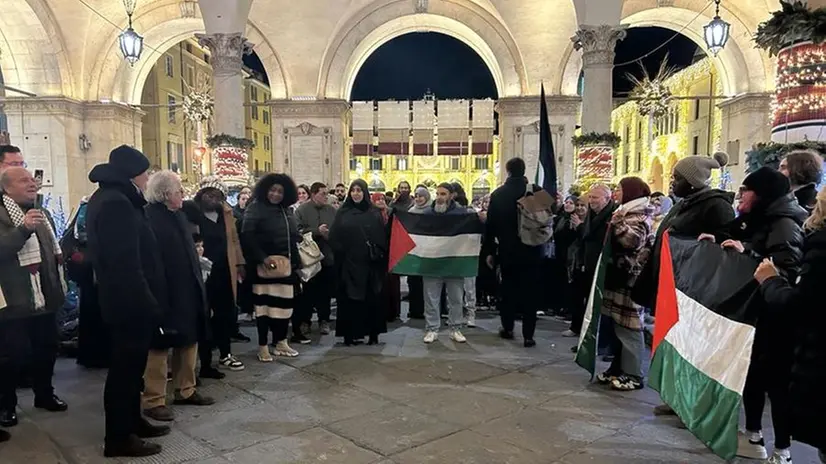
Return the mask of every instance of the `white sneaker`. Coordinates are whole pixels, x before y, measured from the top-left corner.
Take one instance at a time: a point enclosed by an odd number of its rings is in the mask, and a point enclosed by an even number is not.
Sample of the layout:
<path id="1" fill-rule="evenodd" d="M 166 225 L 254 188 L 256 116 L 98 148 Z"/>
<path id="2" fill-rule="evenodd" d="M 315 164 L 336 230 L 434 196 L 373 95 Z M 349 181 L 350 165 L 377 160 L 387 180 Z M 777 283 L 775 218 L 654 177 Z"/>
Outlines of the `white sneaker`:
<path id="1" fill-rule="evenodd" d="M 290 347 L 286 339 L 278 342 L 275 347 L 275 355 L 278 356 L 295 357 L 299 355 L 299 352 Z"/>
<path id="2" fill-rule="evenodd" d="M 438 333 L 434 331 L 427 331 L 423 339 L 424 343 L 428 344 L 432 343 L 437 340 L 438 336 Z"/>
<path id="3" fill-rule="evenodd" d="M 477 327 L 476 322 L 475 316 L 468 315 L 467 319 L 467 323 L 466 321 L 468 327 L 473 328 Z"/>
<path id="4" fill-rule="evenodd" d="M 768 454 L 765 445 L 765 440 L 761 437 L 758 441 L 751 440 L 748 433 L 740 432 L 738 434 L 738 447 L 736 455 L 744 458 L 762 460 L 767 460 Z"/>
<path id="5" fill-rule="evenodd" d="M 458 343 L 465 343 L 467 340 L 465 336 L 458 330 L 452 330 L 450 333 L 450 338 L 454 341 Z"/>
<path id="6" fill-rule="evenodd" d="M 772 456 L 768 459 L 767 464 L 792 464 L 792 460 L 790 453 L 788 457 L 783 454 L 781 454 L 778 450 L 774 450 Z"/>
<path id="7" fill-rule="evenodd" d="M 246 369 L 243 363 L 231 354 L 230 354 L 225 357 L 218 360 L 218 365 L 219 367 L 233 371 L 240 371 Z"/>
<path id="8" fill-rule="evenodd" d="M 258 357 L 259 361 L 262 362 L 266 363 L 273 362 L 273 357 L 272 357 L 268 346 L 259 346 Z"/>
<path id="9" fill-rule="evenodd" d="M 567 330 L 561 333 L 562 337 L 570 338 L 577 337 L 579 335 L 569 329 Z"/>

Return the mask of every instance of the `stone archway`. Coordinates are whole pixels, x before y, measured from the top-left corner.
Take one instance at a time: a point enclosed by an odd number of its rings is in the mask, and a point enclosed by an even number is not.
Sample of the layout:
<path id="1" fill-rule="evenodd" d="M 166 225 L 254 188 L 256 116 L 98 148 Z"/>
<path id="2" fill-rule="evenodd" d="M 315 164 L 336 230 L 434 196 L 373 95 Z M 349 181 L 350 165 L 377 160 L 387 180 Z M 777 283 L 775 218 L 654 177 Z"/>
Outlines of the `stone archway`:
<path id="1" fill-rule="evenodd" d="M 650 187 L 651 187 L 652 192 L 663 192 L 664 185 L 666 184 L 663 167 L 659 157 L 655 157 L 652 162 L 651 169 L 650 179 L 651 183 Z"/>
<path id="2" fill-rule="evenodd" d="M 723 93 L 728 96 L 732 96 L 743 93 L 764 92 L 773 87 L 773 74 L 771 60 L 764 59 L 765 55 L 755 48 L 751 42 L 753 30 L 743 21 L 730 12 L 725 19 L 732 23 L 732 34 L 725 48 L 712 60 L 722 81 Z M 642 10 L 626 16 L 622 19 L 622 24 L 632 27 L 640 27 L 653 26 L 666 28 L 682 34 L 693 41 L 704 50 L 706 46 L 703 37 L 703 26 L 712 20 L 707 11 L 701 14 L 697 11 L 674 7 L 659 7 Z"/>
<path id="3" fill-rule="evenodd" d="M 347 21 L 331 39 L 324 54 L 320 71 L 317 92 L 318 98 L 332 98 L 349 99 L 353 82 L 364 61 L 380 46 L 398 36 L 413 32 L 437 32 L 456 38 L 471 47 L 487 64 L 496 83 L 499 97 L 519 96 L 528 93 L 529 85 L 526 70 L 516 43 L 501 19 L 491 14 L 488 10 L 469 0 L 433 0 L 426 2 L 425 11 L 414 11 L 414 2 L 407 0 L 383 0 L 371 3 Z"/>
<path id="4" fill-rule="evenodd" d="M 143 86 L 153 66 L 166 50 L 183 40 L 205 31 L 203 21 L 200 17 L 182 17 L 177 5 L 170 4 L 143 11 L 135 20 L 135 28 L 141 30 L 144 35 L 144 53 L 139 62 L 132 66 L 124 61 L 117 46 L 117 32 L 112 35 L 109 48 L 96 62 L 92 72 L 99 79 L 91 79 L 87 93 L 90 100 L 110 100 L 136 104 L 140 103 Z M 270 82 L 271 94 L 275 100 L 289 97 L 288 83 L 277 53 L 253 22 L 248 21 L 245 36 L 255 46 L 255 50 L 262 62 Z"/>
<path id="5" fill-rule="evenodd" d="M 69 97 L 75 97 L 74 84 L 65 44 L 59 27 L 46 0 L 3 0 L 2 7 L 3 11 L 0 15 L 0 69 L 3 73 L 5 85 L 42 96 L 49 96 L 61 95 Z M 13 97 L 17 95 L 10 91 L 7 96 Z"/>

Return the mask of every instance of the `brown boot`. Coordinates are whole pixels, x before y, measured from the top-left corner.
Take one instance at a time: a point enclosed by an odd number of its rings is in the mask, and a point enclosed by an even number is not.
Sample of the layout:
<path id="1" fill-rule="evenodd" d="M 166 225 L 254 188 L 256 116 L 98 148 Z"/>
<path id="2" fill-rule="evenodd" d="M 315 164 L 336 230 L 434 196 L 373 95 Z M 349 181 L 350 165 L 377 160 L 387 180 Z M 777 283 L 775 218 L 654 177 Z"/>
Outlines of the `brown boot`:
<path id="1" fill-rule="evenodd" d="M 143 410 L 144 415 L 154 420 L 164 422 L 169 422 L 174 420 L 174 412 L 166 406 L 159 406 L 152 408 Z"/>

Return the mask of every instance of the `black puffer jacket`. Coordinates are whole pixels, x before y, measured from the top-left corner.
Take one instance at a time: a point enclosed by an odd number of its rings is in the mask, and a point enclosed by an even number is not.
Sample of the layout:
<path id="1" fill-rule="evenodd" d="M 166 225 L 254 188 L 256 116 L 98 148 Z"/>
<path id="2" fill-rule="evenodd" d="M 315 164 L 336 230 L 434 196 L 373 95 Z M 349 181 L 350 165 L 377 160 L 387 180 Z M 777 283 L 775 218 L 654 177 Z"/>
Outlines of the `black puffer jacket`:
<path id="1" fill-rule="evenodd" d="M 772 278 L 764 282 L 761 288 L 763 295 L 771 310 L 779 312 L 786 318 L 797 322 L 793 333 L 796 341 L 793 357 L 793 366 L 791 375 L 792 431 L 795 440 L 803 442 L 822 450 L 826 449 L 826 436 L 822 432 L 823 417 L 826 416 L 826 396 L 823 392 L 823 386 L 826 382 L 826 311 L 821 287 L 826 280 L 826 229 L 821 229 L 807 236 L 804 246 L 799 275 L 795 286 L 790 285 L 789 281 L 782 277 Z"/>
<path id="2" fill-rule="evenodd" d="M 525 178 L 509 177 L 503 185 L 499 187 L 491 194 L 484 237 L 482 252 L 485 256 L 496 256 L 501 266 L 509 269 L 529 267 L 538 263 L 542 256 L 543 246 L 527 246 L 522 243 L 518 234 L 518 208 L 517 203 L 526 193 L 529 184 Z M 534 186 L 533 192 L 539 191 L 538 187 Z"/>
<path id="3" fill-rule="evenodd" d="M 682 238 L 696 238 L 705 233 L 719 236 L 724 233 L 735 217 L 733 207 L 734 193 L 716 189 L 707 188 L 690 195 L 678 202 L 669 212 L 661 223 L 657 233 L 651 257 L 644 268 L 632 292 L 632 299 L 639 305 L 654 310 L 657 292 L 657 279 L 659 272 L 660 252 L 664 233 L 668 230 L 670 235 Z"/>
<path id="4" fill-rule="evenodd" d="M 301 268 L 301 260 L 298 250 L 298 244 L 302 239 L 291 208 L 260 201 L 255 201 L 246 208 L 243 222 L 241 239 L 245 260 L 250 267 L 257 266 L 263 263 L 268 256 L 282 256 L 290 258 L 293 270 Z M 292 276 L 282 281 L 282 283 L 298 283 L 297 274 L 293 272 Z M 252 277 L 254 283 L 260 279 L 255 273 Z"/>

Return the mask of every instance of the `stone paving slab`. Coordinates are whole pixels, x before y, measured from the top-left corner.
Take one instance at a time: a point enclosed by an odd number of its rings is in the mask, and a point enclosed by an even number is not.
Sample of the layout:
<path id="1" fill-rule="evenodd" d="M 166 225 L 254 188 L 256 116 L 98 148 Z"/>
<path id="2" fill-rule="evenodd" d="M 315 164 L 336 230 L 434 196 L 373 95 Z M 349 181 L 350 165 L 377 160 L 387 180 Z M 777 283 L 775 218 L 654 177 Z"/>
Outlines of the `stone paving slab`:
<path id="1" fill-rule="evenodd" d="M 573 363 L 569 348 L 577 341 L 559 336 L 566 324 L 549 318 L 540 319 L 536 349 L 524 349 L 520 340 L 506 341 L 497 337 L 498 321 L 491 313 L 480 313 L 478 328 L 465 330 L 468 344 L 450 342 L 444 329 L 436 344 L 423 345 L 421 320 L 392 324 L 379 346 L 344 347 L 331 336 L 313 335 L 313 345 L 296 346 L 301 355 L 267 364 L 257 362 L 255 343 L 233 344 L 233 352 L 248 365 L 244 371 L 229 373 L 224 381 L 206 380 L 201 392 L 219 400 L 211 407 L 171 406 L 177 415 L 172 434 L 157 441 L 166 447 L 163 454 L 142 460 L 104 460 L 102 456 L 103 419 L 102 396 L 105 371 L 79 369 L 71 359 L 60 359 L 55 369 L 56 392 L 70 403 L 69 412 L 56 414 L 33 410 L 31 391 L 20 391 L 20 425 L 12 430 L 13 441 L 0 445 L 0 464 L 96 464 L 106 462 L 146 464 L 311 463 L 376 464 L 451 463 L 474 464 L 687 463 L 722 463 L 672 418 L 653 417 L 652 409 L 660 400 L 651 389 L 621 394 L 589 383 L 587 374 Z M 795 464 L 816 463 L 816 455 L 809 447 L 794 444 Z M 253 327 L 243 326 L 248 335 L 254 335 Z"/>

